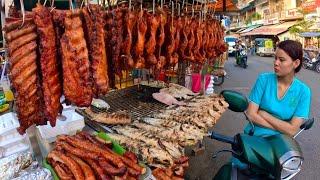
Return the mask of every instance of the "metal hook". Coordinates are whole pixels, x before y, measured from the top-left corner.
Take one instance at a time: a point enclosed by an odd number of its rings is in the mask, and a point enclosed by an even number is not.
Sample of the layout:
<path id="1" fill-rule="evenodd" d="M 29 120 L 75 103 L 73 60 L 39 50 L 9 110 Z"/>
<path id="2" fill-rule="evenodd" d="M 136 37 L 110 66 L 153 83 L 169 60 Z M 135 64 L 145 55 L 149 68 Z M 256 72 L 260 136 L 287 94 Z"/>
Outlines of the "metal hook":
<path id="1" fill-rule="evenodd" d="M 74 8 L 73 5 L 72 0 L 69 0 L 69 8 L 70 8 L 72 12 L 74 12 Z"/>
<path id="2" fill-rule="evenodd" d="M 22 28 L 25 22 L 25 11 L 24 4 L 23 0 L 20 0 L 20 4 L 22 15 L 22 23 L 20 27 L 18 28 Z"/>
<path id="3" fill-rule="evenodd" d="M 153 4 L 152 8 L 153 16 L 155 13 L 155 0 L 153 0 Z"/>
<path id="4" fill-rule="evenodd" d="M 47 0 L 45 0 L 44 4 L 42 5 L 45 6 L 46 6 Z"/>
<path id="5" fill-rule="evenodd" d="M 53 8 L 54 4 L 55 1 L 53 0 L 51 2 L 51 8 Z"/>
<path id="6" fill-rule="evenodd" d="M 180 16 L 181 15 L 180 4 L 178 4 L 178 16 Z"/>
<path id="7" fill-rule="evenodd" d="M 89 13 L 91 13 L 90 5 L 90 1 L 88 0 L 86 0 L 86 6 L 88 10 Z M 99 1 L 100 0 L 98 0 L 98 1 Z"/>
<path id="8" fill-rule="evenodd" d="M 164 1 L 163 3 L 164 0 L 160 0 L 160 5 L 162 10 L 163 9 L 163 5 Z"/>
<path id="9" fill-rule="evenodd" d="M 129 0 L 129 11 L 131 11 L 131 0 Z"/>
<path id="10" fill-rule="evenodd" d="M 183 10 L 185 2 L 185 0 L 183 0 L 181 8 Z"/>
<path id="11" fill-rule="evenodd" d="M 80 8 L 83 8 L 84 2 L 86 0 L 82 0 L 81 3 Z"/>

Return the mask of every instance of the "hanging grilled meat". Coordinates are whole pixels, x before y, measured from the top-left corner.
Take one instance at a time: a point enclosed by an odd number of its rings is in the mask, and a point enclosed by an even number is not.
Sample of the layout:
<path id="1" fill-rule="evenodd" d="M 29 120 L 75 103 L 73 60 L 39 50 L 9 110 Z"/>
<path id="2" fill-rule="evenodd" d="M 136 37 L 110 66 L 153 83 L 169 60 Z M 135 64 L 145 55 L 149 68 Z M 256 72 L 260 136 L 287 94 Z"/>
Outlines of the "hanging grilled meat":
<path id="1" fill-rule="evenodd" d="M 188 36 L 188 45 L 186 49 L 186 53 L 188 60 L 193 61 L 194 61 L 194 55 L 192 51 L 194 46 L 195 38 L 195 34 L 194 32 L 197 25 L 196 21 L 194 20 L 196 19 L 191 19 L 190 26 L 191 27 L 190 32 Z"/>
<path id="2" fill-rule="evenodd" d="M 190 30 L 191 26 L 190 28 L 189 23 L 190 22 L 188 17 L 186 15 L 183 19 L 183 20 L 182 24 L 183 22 L 182 36 L 179 46 L 179 54 L 182 59 L 182 60 L 186 60 L 187 59 L 185 53 L 185 51 L 188 45 L 188 36 L 190 32 L 191 28 Z"/>
<path id="3" fill-rule="evenodd" d="M 61 39 L 61 45 L 63 61 L 63 86 L 64 94 L 67 100 L 76 105 L 81 107 L 84 106 L 89 106 L 91 103 L 93 94 L 90 79 L 90 72 L 88 52 L 81 21 L 80 16 L 80 10 L 75 10 L 74 12 L 68 11 L 64 20 L 65 31 Z"/>
<path id="4" fill-rule="evenodd" d="M 122 43 L 123 41 L 123 29 L 124 31 L 123 24 L 123 13 L 122 8 L 118 8 L 113 10 L 113 26 L 111 31 L 112 33 L 111 41 L 110 41 L 112 52 L 112 59 L 114 66 L 116 75 L 117 74 L 121 79 L 122 75 L 123 64 L 121 62 L 120 56 Z"/>
<path id="5" fill-rule="evenodd" d="M 108 91 L 108 85 L 107 62 L 107 57 L 105 49 L 105 35 L 104 30 L 105 22 L 103 16 L 103 11 L 101 7 L 97 5 L 91 5 L 86 8 L 83 8 L 82 10 L 85 22 L 87 38 L 87 44 L 89 52 L 89 57 L 91 64 L 91 72 L 93 80 L 93 92 L 96 97 L 106 94 Z"/>
<path id="6" fill-rule="evenodd" d="M 131 49 L 133 42 L 132 32 L 134 27 L 136 23 L 136 16 L 134 12 L 130 10 L 127 11 L 125 18 L 125 25 L 127 33 L 126 34 L 125 39 L 123 43 L 123 55 L 120 57 L 123 59 L 124 65 L 125 63 L 128 67 L 126 68 L 129 69 L 134 68 L 135 64 L 131 55 Z"/>
<path id="7" fill-rule="evenodd" d="M 198 22 L 196 26 L 195 43 L 195 47 L 194 45 L 193 52 L 195 57 L 195 61 L 201 63 L 205 60 L 204 59 L 200 53 L 201 44 L 202 44 L 203 29 L 201 27 L 201 22 Z"/>
<path id="8" fill-rule="evenodd" d="M 174 25 L 174 21 L 172 17 L 168 17 L 168 23 L 166 25 L 166 57 L 167 61 L 170 65 L 174 64 L 174 59 L 173 55 L 175 48 L 175 41 L 176 27 Z"/>
<path id="9" fill-rule="evenodd" d="M 62 106 L 60 102 L 60 98 L 62 94 L 62 86 L 60 82 L 57 58 L 57 49 L 55 31 L 53 23 L 52 17 L 49 10 L 43 6 L 39 4 L 37 4 L 36 8 L 33 9 L 34 15 L 34 20 L 37 27 L 37 31 L 39 35 L 40 47 L 39 45 L 40 60 L 41 76 L 42 74 L 41 87 L 43 92 L 44 98 L 44 114 L 46 119 L 50 121 L 51 126 L 55 126 L 57 116 L 62 110 Z"/>
<path id="10" fill-rule="evenodd" d="M 159 16 L 153 15 L 149 15 L 147 19 L 149 35 L 149 39 L 145 45 L 146 55 L 146 60 L 150 65 L 154 65 L 157 64 L 157 59 L 155 55 L 154 54 L 156 46 L 156 33 L 161 21 Z"/>
<path id="11" fill-rule="evenodd" d="M 182 22 L 182 18 L 180 16 L 176 19 L 175 20 L 176 31 L 175 36 L 175 48 L 174 50 L 172 63 L 173 65 L 177 64 L 179 59 L 178 50 L 181 38 L 182 30 L 183 26 Z"/>
<path id="12" fill-rule="evenodd" d="M 202 56 L 202 57 L 207 58 L 206 49 L 206 44 L 208 40 L 208 32 L 206 30 L 207 23 L 206 21 L 202 23 L 200 28 L 204 30 L 203 33 L 202 43 L 201 45 L 200 52 Z"/>
<path id="13" fill-rule="evenodd" d="M 166 14 L 162 9 L 158 9 L 159 13 L 160 25 L 158 29 L 157 45 L 156 48 L 157 62 L 156 69 L 160 70 L 161 69 L 165 66 L 166 62 L 166 60 L 165 56 L 161 56 L 161 52 L 163 45 L 165 41 L 165 26 L 167 22 L 167 18 Z"/>
<path id="14" fill-rule="evenodd" d="M 145 60 L 143 56 L 145 40 L 145 35 L 147 30 L 147 26 L 146 21 L 143 15 L 144 15 L 144 11 L 142 10 L 141 9 L 138 13 L 137 28 L 138 35 L 136 45 L 134 51 L 135 49 L 135 68 L 139 68 L 137 69 L 144 68 L 145 66 Z"/>
<path id="15" fill-rule="evenodd" d="M 47 123 L 44 120 L 41 107 L 42 107 L 42 95 L 39 84 L 39 77 L 37 73 L 38 72 L 36 60 L 37 58 L 37 54 L 36 50 L 37 46 L 36 42 L 37 36 L 36 31 L 36 27 L 32 19 L 26 19 L 23 26 L 21 28 L 22 20 L 18 19 L 7 23 L 3 29 L 5 32 L 5 37 L 7 42 L 9 61 L 9 75 L 15 95 L 16 104 L 17 110 L 17 114 L 20 124 L 18 130 L 20 134 L 24 134 L 27 128 L 35 124 L 39 125 Z"/>
<path id="16" fill-rule="evenodd" d="M 107 60 L 108 71 L 107 69 L 109 82 L 109 87 L 114 88 L 115 86 L 115 73 L 116 71 L 113 59 L 112 58 L 112 46 L 111 42 L 112 34 L 112 30 L 114 26 L 113 23 L 113 18 L 112 11 L 107 10 L 106 12 L 105 10 L 105 16 L 104 14 L 106 24 L 105 25 L 104 31 L 105 33 L 105 43 L 106 49 L 105 49 L 107 56 Z"/>

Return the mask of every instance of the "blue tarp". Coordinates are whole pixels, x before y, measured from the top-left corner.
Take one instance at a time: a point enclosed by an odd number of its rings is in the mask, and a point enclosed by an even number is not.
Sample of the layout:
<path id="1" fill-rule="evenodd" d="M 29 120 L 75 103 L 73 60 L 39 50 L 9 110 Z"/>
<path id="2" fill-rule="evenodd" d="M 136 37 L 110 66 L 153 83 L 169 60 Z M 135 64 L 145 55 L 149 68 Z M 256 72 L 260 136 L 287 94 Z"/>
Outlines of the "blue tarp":
<path id="1" fill-rule="evenodd" d="M 299 36 L 304 37 L 320 37 L 320 32 L 304 32 L 299 34 L 301 35 Z"/>

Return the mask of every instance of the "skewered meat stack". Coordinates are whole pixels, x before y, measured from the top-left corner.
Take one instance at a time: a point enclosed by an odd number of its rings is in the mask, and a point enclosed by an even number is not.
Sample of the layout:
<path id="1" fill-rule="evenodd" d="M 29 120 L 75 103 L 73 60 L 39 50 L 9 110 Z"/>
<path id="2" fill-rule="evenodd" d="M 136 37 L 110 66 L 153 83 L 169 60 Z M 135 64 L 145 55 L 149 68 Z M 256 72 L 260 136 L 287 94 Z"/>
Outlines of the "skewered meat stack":
<path id="1" fill-rule="evenodd" d="M 144 10 L 141 9 L 138 13 L 137 27 L 137 40 L 134 51 L 135 55 L 135 68 L 141 69 L 139 68 L 144 68 L 146 64 L 145 63 L 145 59 L 143 56 L 143 54 L 145 46 L 145 36 L 147 29 L 147 24 L 144 15 Z"/>
<path id="2" fill-rule="evenodd" d="M 40 89 L 39 78 L 38 74 L 39 70 L 37 67 L 37 61 L 36 63 L 37 55 L 36 51 L 37 45 L 36 40 L 37 38 L 36 27 L 32 19 L 26 19 L 22 27 L 20 27 L 22 24 L 22 20 L 18 19 L 12 21 L 8 21 L 4 28 L 6 41 L 7 41 L 9 61 L 10 66 L 9 70 L 10 72 L 9 76 L 15 93 L 16 104 L 17 108 L 17 114 L 19 119 L 20 125 L 18 129 L 19 133 L 23 134 L 27 128 L 34 124 L 46 124 L 43 118 L 42 109 L 42 94 Z"/>
<path id="3" fill-rule="evenodd" d="M 154 54 L 156 46 L 156 33 L 161 21 L 159 16 L 147 14 L 148 31 L 149 35 L 149 39 L 146 43 L 145 45 L 146 55 L 146 62 L 151 65 L 153 66 L 153 65 L 157 64 L 157 59 L 155 55 Z"/>
<path id="4" fill-rule="evenodd" d="M 136 17 L 134 12 L 129 9 L 128 10 L 125 16 L 125 25 L 127 33 L 123 44 L 123 54 L 121 57 L 123 60 L 124 64 L 128 66 L 126 69 L 130 69 L 135 67 L 135 63 L 132 57 L 131 53 L 131 49 L 133 42 L 133 37 L 132 32 L 134 27 L 136 23 Z"/>
<path id="5" fill-rule="evenodd" d="M 89 56 L 91 63 L 91 69 L 93 80 L 93 91 L 96 97 L 106 94 L 108 91 L 108 85 L 107 62 L 107 57 L 105 49 L 105 37 L 104 30 L 105 20 L 104 22 L 102 7 L 95 5 L 90 5 L 82 11 L 84 16 L 87 33 L 87 39 L 89 50 Z"/>
<path id="6" fill-rule="evenodd" d="M 74 12 L 68 11 L 64 20 L 65 31 L 60 41 L 61 45 L 63 61 L 63 86 L 64 94 L 67 100 L 76 105 L 81 107 L 84 106 L 89 106 L 91 103 L 93 94 L 92 91 L 90 79 L 90 64 L 88 54 L 87 45 L 85 40 L 82 26 L 82 22 L 80 18 L 80 10 L 75 10 Z"/>
<path id="7" fill-rule="evenodd" d="M 56 145 L 53 151 L 49 152 L 47 159 L 56 172 L 60 179 L 109 179 L 138 179 L 140 175 L 145 173 L 146 169 L 138 165 L 138 161 L 136 155 L 128 151 L 123 154 L 123 156 L 116 154 L 111 150 L 112 146 L 112 143 L 108 143 L 101 139 L 83 132 L 82 132 L 72 136 L 61 135 L 57 138 Z"/>
<path id="8" fill-rule="evenodd" d="M 62 94 L 62 86 L 59 78 L 60 78 L 58 67 L 57 54 L 57 49 L 55 32 L 53 24 L 52 17 L 48 9 L 41 5 L 37 3 L 37 7 L 33 9 L 34 15 L 34 20 L 37 27 L 37 31 L 39 35 L 40 42 L 39 46 L 40 58 L 40 65 L 41 69 L 42 79 L 41 85 L 44 96 L 44 114 L 46 118 L 50 121 L 51 126 L 55 126 L 56 122 L 57 115 L 62 112 L 62 106 L 60 102 L 60 98 Z"/>

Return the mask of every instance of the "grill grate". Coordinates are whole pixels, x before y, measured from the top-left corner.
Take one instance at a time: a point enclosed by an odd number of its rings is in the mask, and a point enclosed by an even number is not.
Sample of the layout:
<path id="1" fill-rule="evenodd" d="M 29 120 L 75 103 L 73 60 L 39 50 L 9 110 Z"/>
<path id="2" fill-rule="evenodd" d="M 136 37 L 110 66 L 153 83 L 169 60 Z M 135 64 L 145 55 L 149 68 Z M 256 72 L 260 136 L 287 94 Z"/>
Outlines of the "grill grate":
<path id="1" fill-rule="evenodd" d="M 137 86 L 132 86 L 128 88 L 118 90 L 110 92 L 106 95 L 100 98 L 106 101 L 111 107 L 106 111 L 111 113 L 116 112 L 120 110 L 124 110 L 128 112 L 131 117 L 133 121 L 136 120 L 141 120 L 141 118 L 147 117 L 164 109 L 168 106 L 157 101 L 152 98 L 152 92 L 145 89 L 143 89 L 136 85 Z M 82 109 L 77 109 L 77 113 L 78 112 L 84 116 L 85 116 L 85 120 L 86 124 L 97 131 L 112 132 L 111 128 L 112 126 L 90 120 L 90 118 Z"/>

